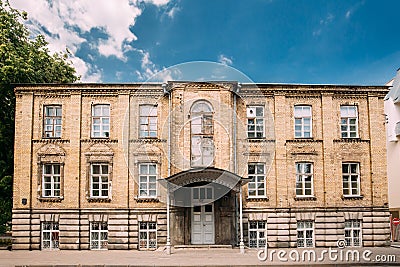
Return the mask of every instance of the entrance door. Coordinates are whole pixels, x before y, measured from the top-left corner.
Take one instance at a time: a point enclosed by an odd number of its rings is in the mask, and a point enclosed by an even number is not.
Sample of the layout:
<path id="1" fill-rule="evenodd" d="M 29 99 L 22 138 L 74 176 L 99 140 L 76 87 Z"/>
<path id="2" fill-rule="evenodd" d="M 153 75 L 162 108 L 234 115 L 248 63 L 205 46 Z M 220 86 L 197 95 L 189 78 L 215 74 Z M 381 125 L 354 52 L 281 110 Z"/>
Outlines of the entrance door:
<path id="1" fill-rule="evenodd" d="M 192 244 L 215 244 L 214 235 L 214 206 L 212 202 L 211 204 L 207 204 L 202 206 L 196 206 L 192 208 Z"/>
<path id="2" fill-rule="evenodd" d="M 191 236 L 192 244 L 215 244 L 214 233 L 214 206 L 212 202 L 213 194 L 213 188 L 209 186 L 204 186 L 202 187 L 196 187 L 192 189 L 192 202 L 193 206 L 192 211 L 192 232 Z"/>

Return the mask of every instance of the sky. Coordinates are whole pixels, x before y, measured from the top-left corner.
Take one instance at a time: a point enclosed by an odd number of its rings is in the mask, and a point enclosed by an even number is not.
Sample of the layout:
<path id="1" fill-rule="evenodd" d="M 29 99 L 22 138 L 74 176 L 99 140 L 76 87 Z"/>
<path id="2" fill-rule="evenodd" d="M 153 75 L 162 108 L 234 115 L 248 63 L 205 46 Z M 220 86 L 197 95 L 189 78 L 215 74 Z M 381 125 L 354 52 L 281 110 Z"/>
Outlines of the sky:
<path id="1" fill-rule="evenodd" d="M 398 19 L 400 0 L 315 0 L 109 0 L 9 0 L 12 7 L 28 12 L 28 20 L 24 21 L 33 35 L 44 34 L 52 52 L 69 52 L 71 61 L 81 78 L 80 82 L 122 83 L 143 82 L 154 79 L 154 74 L 160 81 L 185 80 L 193 77 L 182 74 L 180 68 L 173 68 L 192 62 L 215 62 L 222 66 L 239 71 L 250 80 L 257 83 L 347 84 L 354 85 L 383 85 L 394 77 L 400 65 L 400 30 Z M 199 75 L 200 79 L 229 79 L 229 75 L 214 75 L 204 77 Z"/>

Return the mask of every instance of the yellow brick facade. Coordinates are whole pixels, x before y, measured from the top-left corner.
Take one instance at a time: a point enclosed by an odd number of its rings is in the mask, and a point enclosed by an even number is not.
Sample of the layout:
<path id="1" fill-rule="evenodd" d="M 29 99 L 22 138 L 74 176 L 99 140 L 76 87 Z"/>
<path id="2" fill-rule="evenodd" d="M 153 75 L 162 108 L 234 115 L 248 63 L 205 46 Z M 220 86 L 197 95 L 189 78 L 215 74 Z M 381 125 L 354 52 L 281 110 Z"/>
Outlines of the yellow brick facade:
<path id="1" fill-rule="evenodd" d="M 167 225 L 169 225 L 172 245 L 189 245 L 193 243 L 193 208 L 179 206 L 177 201 L 170 207 L 171 219 L 167 223 L 166 189 L 161 180 L 176 179 L 182 181 L 189 179 L 192 185 L 208 181 L 212 175 L 211 171 L 220 170 L 227 172 L 229 177 L 248 178 L 248 164 L 265 164 L 265 194 L 260 197 L 249 197 L 248 179 L 244 179 L 213 203 L 213 244 L 238 246 L 241 240 L 246 246 L 250 246 L 250 222 L 266 222 L 265 233 L 269 246 L 295 247 L 299 244 L 297 238 L 298 222 L 309 221 L 313 223 L 313 246 L 335 246 L 338 239 L 343 239 L 345 221 L 356 220 L 362 223 L 362 246 L 384 246 L 389 239 L 386 161 L 384 130 L 383 100 L 388 88 L 381 86 L 275 85 L 261 84 L 170 82 L 166 84 L 126 84 L 122 85 L 102 84 L 39 85 L 16 87 L 16 118 L 13 224 L 14 249 L 44 249 L 43 223 L 53 223 L 59 226 L 59 249 L 91 249 L 91 225 L 94 221 L 107 224 L 107 249 L 142 249 L 140 227 L 146 223 L 156 223 L 156 247 L 165 246 L 167 241 Z M 213 164 L 191 180 L 189 172 L 192 168 L 191 109 L 199 101 L 206 101 L 213 107 Z M 142 163 L 156 164 L 157 172 L 157 196 L 149 198 L 139 197 L 139 169 Z M 61 193 L 59 197 L 43 197 L 43 165 L 55 163 L 61 166 Z M 57 105 L 62 107 L 62 129 L 60 138 L 44 138 L 44 106 Z M 342 162 L 359 163 L 360 193 L 355 197 L 343 196 Z M 91 164 L 108 165 L 108 198 L 91 198 Z M 296 164 L 300 162 L 312 163 L 313 194 L 309 197 L 296 197 Z M 97 104 L 109 105 L 109 132 L 106 138 L 92 138 L 92 107 Z M 140 105 L 151 105 L 157 109 L 157 136 L 153 138 L 140 138 Z M 312 111 L 311 138 L 295 138 L 294 106 L 310 106 Z M 357 138 L 341 138 L 341 118 L 340 109 L 342 105 L 356 106 L 358 111 Z M 264 107 L 262 138 L 247 138 L 247 107 Z M 239 201 L 241 197 L 243 201 L 242 239 L 240 234 Z M 216 187 L 215 192 L 225 186 Z"/>

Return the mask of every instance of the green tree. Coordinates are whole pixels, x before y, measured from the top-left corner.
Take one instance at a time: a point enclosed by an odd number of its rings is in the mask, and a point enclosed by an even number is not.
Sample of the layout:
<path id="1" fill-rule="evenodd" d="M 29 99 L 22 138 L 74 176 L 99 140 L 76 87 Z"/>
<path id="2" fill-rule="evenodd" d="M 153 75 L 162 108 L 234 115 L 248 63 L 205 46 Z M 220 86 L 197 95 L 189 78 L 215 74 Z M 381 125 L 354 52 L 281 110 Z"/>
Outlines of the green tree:
<path id="1" fill-rule="evenodd" d="M 14 84 L 23 83 L 69 83 L 74 82 L 80 78 L 75 75 L 75 70 L 69 61 L 67 53 L 59 53 L 51 54 L 47 46 L 48 44 L 43 36 L 39 35 L 33 38 L 27 28 L 24 25 L 22 21 L 27 19 L 27 14 L 11 7 L 8 1 L 4 2 L 0 0 L 0 234 L 6 230 L 6 223 L 11 221 L 12 196 L 13 155 L 14 139 L 14 119 L 15 99 L 13 90 Z"/>

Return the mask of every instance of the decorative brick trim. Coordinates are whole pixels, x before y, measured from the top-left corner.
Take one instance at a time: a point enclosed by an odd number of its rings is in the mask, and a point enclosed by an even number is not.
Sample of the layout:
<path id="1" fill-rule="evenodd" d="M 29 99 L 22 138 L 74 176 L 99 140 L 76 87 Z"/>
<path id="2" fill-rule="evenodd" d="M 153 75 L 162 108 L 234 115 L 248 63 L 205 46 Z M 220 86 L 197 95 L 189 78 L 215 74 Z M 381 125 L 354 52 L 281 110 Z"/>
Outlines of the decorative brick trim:
<path id="1" fill-rule="evenodd" d="M 167 141 L 166 139 L 150 138 L 142 138 L 138 139 L 132 139 L 128 141 L 131 143 L 166 143 Z"/>
<path id="2" fill-rule="evenodd" d="M 81 142 L 84 143 L 118 143 L 118 139 L 108 139 L 106 138 L 102 139 L 98 139 L 92 138 L 94 139 L 81 139 Z"/>
<path id="3" fill-rule="evenodd" d="M 348 196 L 342 195 L 342 200 L 354 200 L 363 199 L 364 197 L 363 195 L 355 196 Z"/>
<path id="4" fill-rule="evenodd" d="M 340 139 L 334 139 L 333 142 L 338 143 L 342 142 L 345 143 L 361 143 L 365 142 L 366 143 L 370 143 L 370 140 L 369 139 L 353 138 L 342 138 Z"/>
<path id="5" fill-rule="evenodd" d="M 268 196 L 264 196 L 266 197 L 247 197 L 247 202 L 268 202 L 269 200 Z"/>
<path id="6" fill-rule="evenodd" d="M 68 139 L 52 138 L 45 138 L 43 139 L 34 139 L 33 138 L 32 143 L 43 143 L 47 144 L 48 143 L 70 143 L 70 140 Z"/>
<path id="7" fill-rule="evenodd" d="M 298 201 L 315 201 L 318 199 L 314 196 L 297 196 L 293 198 L 295 199 L 293 200 Z"/>

